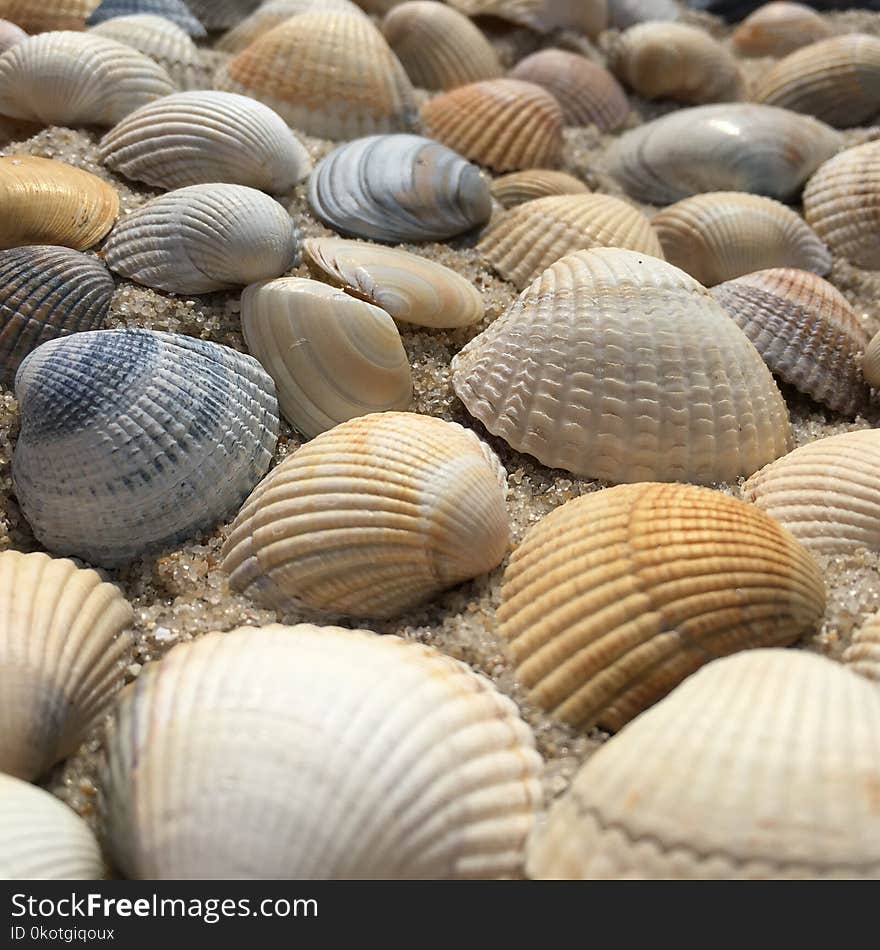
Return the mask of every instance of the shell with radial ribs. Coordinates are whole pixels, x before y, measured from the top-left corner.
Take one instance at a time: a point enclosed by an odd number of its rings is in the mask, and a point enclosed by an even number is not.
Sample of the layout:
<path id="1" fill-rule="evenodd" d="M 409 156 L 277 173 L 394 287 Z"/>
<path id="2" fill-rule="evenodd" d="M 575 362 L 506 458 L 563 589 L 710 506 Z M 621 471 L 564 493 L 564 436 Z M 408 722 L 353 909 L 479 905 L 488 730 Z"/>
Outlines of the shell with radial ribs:
<path id="1" fill-rule="evenodd" d="M 17 44 L 28 38 L 28 34 L 14 23 L 4 20 L 0 20 L 0 54 Z"/>
<path id="2" fill-rule="evenodd" d="M 732 45 L 735 51 L 743 56 L 784 56 L 802 47 L 833 35 L 833 30 L 821 15 L 806 5 L 785 0 L 776 0 L 760 7 L 743 20 L 732 33 Z"/>
<path id="3" fill-rule="evenodd" d="M 210 31 L 227 29 L 235 25 L 245 17 L 252 13 L 260 4 L 260 0 L 186 0 L 187 5 L 191 12 Z"/>
<path id="4" fill-rule="evenodd" d="M 624 482 L 651 480 L 708 482 L 727 481 L 752 472 L 790 449 L 792 440 L 785 403 L 755 347 L 702 286 L 678 268 L 642 254 L 613 247 L 572 253 L 545 270 L 494 323 L 467 344 L 452 360 L 454 390 L 472 415 L 517 451 L 534 455 L 541 463 L 588 477 Z"/>
<path id="5" fill-rule="evenodd" d="M 13 485 L 22 510 L 40 543 L 55 553 L 75 555 L 95 564 L 114 566 L 207 531 L 234 512 L 268 469 L 278 436 L 278 408 L 272 381 L 255 359 L 224 346 L 178 334 L 130 329 L 79 333 L 43 344 L 22 362 L 15 382 L 22 426 L 12 462 Z"/>
<path id="6" fill-rule="evenodd" d="M 63 30 L 79 31 L 84 29 L 86 18 L 98 5 L 101 0 L 0 0 L 0 16 L 14 23 L 29 34 Z"/>
<path id="7" fill-rule="evenodd" d="M 880 390 L 880 331 L 870 339 L 866 347 L 862 362 L 862 368 L 865 379 L 869 385 Z"/>
<path id="8" fill-rule="evenodd" d="M 854 671 L 880 684 L 880 615 L 874 614 L 865 621 L 854 634 L 850 644 L 842 656 L 842 661 Z"/>
<path id="9" fill-rule="evenodd" d="M 363 11 L 350 0 L 265 0 L 248 17 L 233 26 L 215 43 L 215 49 L 225 52 L 238 53 L 270 30 L 296 15 L 315 10 L 348 12 L 357 15 L 365 15 Z"/>
<path id="10" fill-rule="evenodd" d="M 468 16 L 485 16 L 494 17 L 529 28 L 541 34 L 552 33 L 558 30 L 570 30 L 576 33 L 584 33 L 593 38 L 597 37 L 607 26 L 607 0 L 519 0 L 450 0 L 450 5 Z"/>
<path id="11" fill-rule="evenodd" d="M 494 179 L 491 186 L 491 192 L 494 198 L 499 201 L 504 208 L 510 208 L 538 198 L 567 194 L 585 194 L 591 191 L 582 181 L 567 173 L 548 169 L 532 169 L 524 171 L 511 173 Z"/>
<path id="12" fill-rule="evenodd" d="M 398 616 L 449 587 L 493 570 L 507 552 L 509 532 L 505 503 L 506 475 L 493 452 L 468 429 L 433 417 L 408 413 L 386 412 L 356 418 L 319 435 L 286 458 L 257 488 L 241 509 L 223 551 L 223 569 L 229 574 L 232 587 L 275 609 L 305 608 L 326 614 L 385 619 Z"/>
<path id="13" fill-rule="evenodd" d="M 60 760 L 72 754 L 109 706 L 124 680 L 125 665 L 130 653 L 130 639 L 124 632 L 133 622 L 133 610 L 114 585 L 103 582 L 97 571 L 78 568 L 71 560 L 52 558 L 43 553 L 24 554 L 10 550 L 0 553 L 0 597 L 4 606 L 0 619 L 0 771 L 33 781 Z"/>
<path id="14" fill-rule="evenodd" d="M 708 664 L 601 748 L 581 768 L 568 791 L 553 806 L 542 828 L 529 839 L 527 874 L 535 879 L 876 879 L 880 874 L 880 814 L 876 806 L 876 789 L 880 780 L 880 691 L 839 664 L 804 650 L 751 650 Z"/>
<path id="15" fill-rule="evenodd" d="M 680 15 L 680 10 L 675 0 L 608 0 L 608 7 L 609 27 L 619 30 L 623 30 L 638 23 L 649 21 L 673 21 L 678 19 Z"/>
<path id="16" fill-rule="evenodd" d="M 172 23 L 190 35 L 196 37 L 204 37 L 206 33 L 204 26 L 192 15 L 183 0 L 102 0 L 86 21 L 88 26 L 94 26 L 113 19 L 136 15 L 153 15 Z"/>

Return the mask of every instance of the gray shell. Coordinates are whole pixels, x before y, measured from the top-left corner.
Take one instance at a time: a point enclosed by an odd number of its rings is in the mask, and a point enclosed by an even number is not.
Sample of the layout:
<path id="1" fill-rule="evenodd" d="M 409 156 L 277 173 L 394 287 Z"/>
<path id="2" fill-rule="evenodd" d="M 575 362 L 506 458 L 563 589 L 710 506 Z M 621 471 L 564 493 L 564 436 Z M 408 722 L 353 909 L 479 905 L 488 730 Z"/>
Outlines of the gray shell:
<path id="1" fill-rule="evenodd" d="M 188 7 L 207 29 L 211 30 L 228 29 L 253 12 L 260 4 L 260 0 L 187 0 Z"/>
<path id="2" fill-rule="evenodd" d="M 622 30 L 639 23 L 650 21 L 674 21 L 680 18 L 680 10 L 675 0 L 608 0 L 608 14 L 610 27 Z"/>
<path id="3" fill-rule="evenodd" d="M 86 21 L 87 25 L 95 25 L 117 17 L 140 14 L 150 14 L 160 16 L 174 23 L 183 29 L 191 36 L 202 37 L 206 35 L 206 29 L 192 14 L 183 0 L 103 0 Z"/>

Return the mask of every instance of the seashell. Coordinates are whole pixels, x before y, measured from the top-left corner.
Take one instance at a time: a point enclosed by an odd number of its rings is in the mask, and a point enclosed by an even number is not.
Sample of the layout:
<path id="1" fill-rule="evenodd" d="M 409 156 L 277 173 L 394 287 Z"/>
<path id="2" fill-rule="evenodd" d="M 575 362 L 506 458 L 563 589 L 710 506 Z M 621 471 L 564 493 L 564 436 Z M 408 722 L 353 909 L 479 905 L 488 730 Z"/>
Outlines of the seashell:
<path id="1" fill-rule="evenodd" d="M 607 0 L 530 0 L 449 0 L 449 5 L 469 16 L 490 16 L 523 26 L 544 34 L 562 30 L 570 30 L 576 33 L 584 33 L 593 39 L 607 27 Z"/>
<path id="2" fill-rule="evenodd" d="M 489 185 L 479 170 L 453 151 L 429 139 L 419 136 L 399 134 L 367 137 L 339 146 L 316 167 L 309 180 L 309 202 L 312 212 L 323 222 L 340 233 L 389 243 L 444 240 L 472 229 L 490 219 L 492 205 Z"/>
<path id="3" fill-rule="evenodd" d="M 379 306 L 396 320 L 427 327 L 454 328 L 468 326 L 481 320 L 484 314 L 483 297 L 471 283 L 454 271 L 436 262 L 402 250 L 332 238 L 319 238 L 303 241 L 303 257 L 313 274 L 357 297 Z"/>
<path id="4" fill-rule="evenodd" d="M 481 238 L 477 249 L 499 274 L 511 282 L 521 291 L 559 259 L 572 252 L 593 247 L 610 246 L 626 248 L 663 259 L 663 250 L 650 221 L 639 211 L 624 201 L 604 194 L 552 196 L 527 202 L 496 218 Z"/>
<path id="5" fill-rule="evenodd" d="M 289 192 L 310 173 L 311 163 L 308 153 L 280 116 L 259 102 L 236 94 L 212 91 L 181 92 L 155 101 L 129 115 L 101 140 L 101 162 L 129 178 L 167 189 L 205 183 L 224 182 L 248 186 L 279 194 Z"/>
<path id="6" fill-rule="evenodd" d="M 623 30 L 638 23 L 649 21 L 670 21 L 677 20 L 681 14 L 675 0 L 607 0 L 608 10 L 609 27 L 619 30 Z"/>
<path id="7" fill-rule="evenodd" d="M 209 30 L 224 30 L 234 26 L 244 18 L 253 12 L 260 4 L 260 0 L 186 0 L 187 5 L 192 14 Z M 323 5 L 327 0 L 322 0 Z"/>
<path id="8" fill-rule="evenodd" d="M 295 16 L 264 34 L 222 66 L 215 78 L 215 88 L 245 94 L 266 103 L 298 130 L 316 137 L 345 140 L 376 133 L 410 130 L 417 116 L 413 89 L 403 67 L 375 26 L 366 17 L 335 11 L 316 10 Z"/>
<path id="9" fill-rule="evenodd" d="M 707 193 L 684 199 L 658 213 L 651 221 L 668 260 L 686 271 L 708 287 L 764 268 L 791 267 L 826 275 L 831 269 L 831 256 L 826 246 L 795 212 L 781 203 L 770 198 L 733 191 Z"/>
<path id="10" fill-rule="evenodd" d="M 110 229 L 118 214 L 119 199 L 115 189 L 94 175 L 61 162 L 29 155 L 0 156 L 0 250 L 31 244 L 56 244 L 83 250 L 98 242 Z"/>
<path id="11" fill-rule="evenodd" d="M 678 110 L 627 132 L 606 152 L 610 170 L 631 197 L 654 204 L 668 204 L 691 195 L 711 191 L 743 191 L 783 199 L 791 197 L 821 163 L 835 154 L 843 144 L 839 133 L 814 119 L 774 107 L 745 103 L 700 106 Z"/>
<path id="12" fill-rule="evenodd" d="M 0 20 L 0 54 L 28 38 L 28 34 L 14 23 L 4 20 Z"/>
<path id="13" fill-rule="evenodd" d="M 869 339 L 852 307 L 838 290 L 822 278 L 802 270 L 780 268 L 759 271 L 713 287 L 712 295 L 752 341 L 771 370 L 785 381 L 831 409 L 852 417 L 868 408 L 869 393 L 861 368 L 861 358 Z"/>
<path id="14" fill-rule="evenodd" d="M 845 128 L 862 124 L 880 114 L 880 37 L 855 33 L 825 39 L 801 48 L 782 59 L 758 82 L 754 91 L 755 100 L 814 116 L 836 127 Z"/>
<path id="15" fill-rule="evenodd" d="M 559 49 L 543 49 L 522 59 L 510 73 L 510 77 L 538 85 L 552 94 L 561 107 L 566 125 L 580 126 L 593 124 L 603 131 L 617 130 L 627 121 L 630 109 L 625 93 L 613 76 L 601 66 L 580 55 Z"/>
<path id="16" fill-rule="evenodd" d="M 71 560 L 52 558 L 42 553 L 25 554 L 9 550 L 0 553 L 0 598 L 4 605 L 0 627 L 0 771 L 28 780 L 34 780 L 77 749 L 92 726 L 106 713 L 117 691 L 122 687 L 131 641 L 123 631 L 133 623 L 133 610 L 115 586 L 104 582 L 96 571 L 78 568 Z"/>
<path id="17" fill-rule="evenodd" d="M 880 682 L 880 615 L 874 614 L 857 630 L 853 637 L 850 645 L 843 654 L 842 660 L 849 668 L 873 681 Z"/>
<path id="18" fill-rule="evenodd" d="M 302 624 L 287 628 L 277 625 L 209 634 L 176 647 L 159 663 L 149 664 L 118 706 L 108 750 L 106 821 L 110 854 L 129 877 L 152 879 L 325 879 L 494 878 L 520 873 L 526 841 L 541 803 L 541 762 L 531 733 L 512 701 L 498 692 L 489 680 L 432 648 L 393 636 Z"/>
<path id="19" fill-rule="evenodd" d="M 810 7 L 800 3 L 775 0 L 759 7 L 737 26 L 732 35 L 732 46 L 740 56 L 784 56 L 806 45 L 832 36 L 834 32 L 826 20 Z"/>
<path id="20" fill-rule="evenodd" d="M 252 188 L 233 184 L 201 184 L 178 189 L 152 199 L 120 221 L 104 245 L 104 257 L 111 270 L 140 284 L 173 293 L 196 294 L 228 289 L 278 276 L 292 266 L 299 252 L 299 235 L 289 213 L 275 200 Z"/>
<path id="21" fill-rule="evenodd" d="M 751 650 L 707 665 L 590 757 L 529 842 L 526 869 L 532 879 L 781 879 L 876 878 L 880 872 L 880 820 L 874 795 L 880 746 L 880 695 L 876 688 L 829 659 L 800 650 Z"/>
<path id="22" fill-rule="evenodd" d="M 130 112 L 151 101 L 174 91 L 173 81 L 162 67 L 136 50 L 121 43 L 88 33 L 56 32 L 30 37 L 0 56 L 0 112 L 11 117 L 61 126 L 92 125 L 114 125 Z"/>
<path id="23" fill-rule="evenodd" d="M 470 414 L 517 451 L 530 454 L 549 467 L 562 468 L 579 475 L 616 481 L 729 481 L 752 472 L 790 449 L 792 442 L 785 404 L 758 352 L 705 289 L 681 270 L 649 256 L 614 247 L 573 253 L 552 265 L 495 321 L 452 358 L 453 386 Z"/>
<path id="24" fill-rule="evenodd" d="M 53 552 L 75 555 L 98 565 L 117 565 L 213 528 L 236 509 L 269 467 L 279 431 L 274 385 L 255 359 L 220 345 L 177 334 L 129 329 L 80 333 L 45 343 L 22 362 L 15 384 L 22 426 L 12 462 L 13 485 L 20 505 L 40 543 Z"/>
<path id="25" fill-rule="evenodd" d="M 546 169 L 532 169 L 526 171 L 510 173 L 493 180 L 491 187 L 491 192 L 494 198 L 501 203 L 504 208 L 510 208 L 538 198 L 567 194 L 586 194 L 591 190 L 581 181 L 568 173 Z"/>
<path id="26" fill-rule="evenodd" d="M 144 14 L 157 16 L 171 22 L 191 36 L 202 37 L 206 35 L 205 28 L 190 12 L 183 0 L 102 0 L 86 21 L 90 27 L 116 18 Z"/>
<path id="27" fill-rule="evenodd" d="M 240 52 L 270 30 L 296 15 L 316 10 L 347 12 L 356 15 L 363 15 L 362 9 L 350 0 L 264 0 L 249 16 L 235 25 L 215 44 L 214 48 L 221 51 L 232 53 Z"/>
<path id="28" fill-rule="evenodd" d="M 880 551 L 880 430 L 867 429 L 848 432 L 817 440 L 802 446 L 752 476 L 743 486 L 743 497 L 767 512 L 812 550 L 823 552 L 852 552 L 863 547 Z"/>
<path id="29" fill-rule="evenodd" d="M 449 587 L 493 570 L 505 555 L 510 535 L 504 501 L 507 477 L 494 454 L 469 430 L 433 417 L 407 413 L 385 412 L 359 417 L 323 433 L 286 458 L 254 491 L 237 516 L 223 551 L 223 570 L 229 574 L 232 588 L 276 609 L 304 608 L 329 614 L 386 619 L 398 616 Z"/>
<path id="30" fill-rule="evenodd" d="M 84 30 L 86 18 L 101 0 L 0 0 L 0 17 L 12 22 L 29 34 L 63 30 Z"/>
<path id="31" fill-rule="evenodd" d="M 876 388 L 880 388 L 880 331 L 870 339 L 865 349 L 862 364 L 862 370 L 865 379 L 870 386 Z"/>

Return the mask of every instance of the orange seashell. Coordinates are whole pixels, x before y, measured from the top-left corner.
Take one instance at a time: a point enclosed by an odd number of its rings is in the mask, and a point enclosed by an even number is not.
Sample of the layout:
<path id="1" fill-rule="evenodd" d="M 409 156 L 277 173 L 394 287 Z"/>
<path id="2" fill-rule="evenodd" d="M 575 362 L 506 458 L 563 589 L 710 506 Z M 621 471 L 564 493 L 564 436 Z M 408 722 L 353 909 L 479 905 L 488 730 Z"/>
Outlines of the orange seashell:
<path id="1" fill-rule="evenodd" d="M 745 56 L 784 56 L 806 45 L 833 36 L 833 30 L 823 17 L 811 8 L 799 3 L 777 0 L 759 7 L 737 26 L 732 35 L 732 45 L 739 54 Z"/>

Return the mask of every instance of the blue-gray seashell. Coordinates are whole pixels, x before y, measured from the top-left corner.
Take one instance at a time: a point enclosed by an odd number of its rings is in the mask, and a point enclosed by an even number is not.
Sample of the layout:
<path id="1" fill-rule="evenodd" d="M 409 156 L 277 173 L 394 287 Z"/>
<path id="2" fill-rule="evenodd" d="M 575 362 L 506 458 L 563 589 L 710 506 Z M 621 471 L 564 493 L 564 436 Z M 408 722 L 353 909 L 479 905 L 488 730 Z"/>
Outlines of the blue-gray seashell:
<path id="1" fill-rule="evenodd" d="M 92 26 L 114 18 L 139 14 L 150 14 L 164 17 L 183 29 L 191 36 L 202 37 L 207 34 L 203 25 L 191 12 L 186 3 L 181 0 L 103 0 L 87 19 L 87 24 Z"/>

